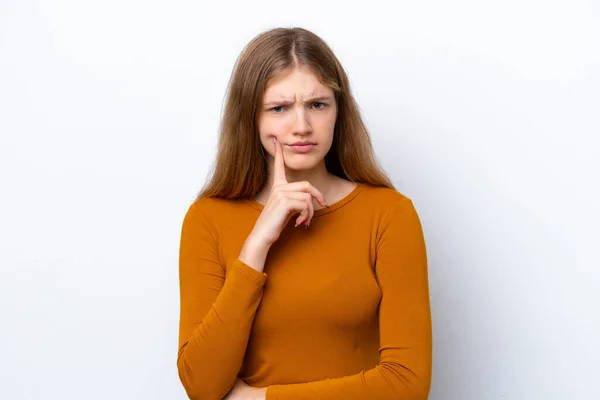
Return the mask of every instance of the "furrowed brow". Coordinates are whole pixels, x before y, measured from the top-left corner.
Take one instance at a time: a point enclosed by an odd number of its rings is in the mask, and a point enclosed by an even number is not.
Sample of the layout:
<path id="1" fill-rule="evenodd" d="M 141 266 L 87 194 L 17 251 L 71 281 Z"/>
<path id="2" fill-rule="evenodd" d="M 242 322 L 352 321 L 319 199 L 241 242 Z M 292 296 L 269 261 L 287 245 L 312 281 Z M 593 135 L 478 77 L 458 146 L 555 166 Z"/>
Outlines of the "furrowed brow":
<path id="1" fill-rule="evenodd" d="M 282 99 L 280 100 L 275 100 L 264 103 L 264 106 L 269 106 L 274 105 L 272 106 L 283 105 L 289 105 L 294 104 L 293 100 Z M 329 96 L 318 96 L 306 100 L 304 103 L 309 103 L 325 101 L 331 101 L 333 97 Z"/>

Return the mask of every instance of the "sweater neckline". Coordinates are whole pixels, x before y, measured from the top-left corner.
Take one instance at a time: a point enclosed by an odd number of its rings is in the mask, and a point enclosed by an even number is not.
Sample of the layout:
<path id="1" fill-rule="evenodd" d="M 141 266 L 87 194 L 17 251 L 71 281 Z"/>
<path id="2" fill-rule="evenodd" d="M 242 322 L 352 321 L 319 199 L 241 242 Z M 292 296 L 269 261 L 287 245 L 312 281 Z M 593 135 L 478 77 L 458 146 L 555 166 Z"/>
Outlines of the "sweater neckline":
<path id="1" fill-rule="evenodd" d="M 364 188 L 364 184 L 359 182 L 354 182 L 358 184 L 353 190 L 344 197 L 333 204 L 329 204 L 329 207 L 321 208 L 314 211 L 313 218 L 319 216 L 328 214 L 335 211 L 339 209 L 348 203 L 356 197 Z M 264 205 L 258 202 L 253 198 L 247 198 L 243 200 L 248 204 L 248 205 L 257 210 L 262 212 Z"/>

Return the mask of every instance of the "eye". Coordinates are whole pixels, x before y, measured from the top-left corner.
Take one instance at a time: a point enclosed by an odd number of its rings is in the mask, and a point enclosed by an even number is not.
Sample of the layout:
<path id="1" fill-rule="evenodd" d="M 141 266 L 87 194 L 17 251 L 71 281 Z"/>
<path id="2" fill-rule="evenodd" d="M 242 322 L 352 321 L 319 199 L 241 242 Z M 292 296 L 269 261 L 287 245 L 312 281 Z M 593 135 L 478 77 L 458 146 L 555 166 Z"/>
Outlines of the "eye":
<path id="1" fill-rule="evenodd" d="M 325 105 L 327 104 L 319 102 L 315 102 L 314 104 L 313 102 L 313 106 L 320 105 L 320 107 L 314 107 L 317 109 L 322 109 L 327 106 Z"/>
<path id="2" fill-rule="evenodd" d="M 283 106 L 277 106 L 270 109 L 276 113 L 280 113 L 280 108 L 282 112 L 283 108 Z"/>

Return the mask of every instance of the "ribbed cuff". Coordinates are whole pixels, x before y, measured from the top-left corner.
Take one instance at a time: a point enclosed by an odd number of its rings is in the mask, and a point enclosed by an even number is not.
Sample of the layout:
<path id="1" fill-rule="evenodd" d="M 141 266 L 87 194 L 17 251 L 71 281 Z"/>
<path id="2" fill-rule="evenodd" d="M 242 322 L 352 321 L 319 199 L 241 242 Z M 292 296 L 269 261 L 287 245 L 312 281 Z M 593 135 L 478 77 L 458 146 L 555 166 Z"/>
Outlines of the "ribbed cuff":
<path id="1" fill-rule="evenodd" d="M 263 272 L 258 271 L 242 261 L 238 257 L 232 262 L 232 269 L 234 269 L 238 272 L 246 276 L 255 280 L 260 283 L 264 284 L 267 278 L 267 274 Z"/>

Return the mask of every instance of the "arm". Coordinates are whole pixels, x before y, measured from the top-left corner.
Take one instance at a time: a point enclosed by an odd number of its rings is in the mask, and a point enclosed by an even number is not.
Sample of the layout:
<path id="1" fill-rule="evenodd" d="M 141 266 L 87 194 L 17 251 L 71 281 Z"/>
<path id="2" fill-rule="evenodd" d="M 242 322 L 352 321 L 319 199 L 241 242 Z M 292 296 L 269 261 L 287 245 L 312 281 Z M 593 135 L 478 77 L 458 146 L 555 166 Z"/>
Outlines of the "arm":
<path id="1" fill-rule="evenodd" d="M 248 339 L 254 317 L 261 300 L 266 274 L 262 273 L 262 266 L 251 266 L 242 260 L 261 260 L 252 250 L 243 250 L 245 257 L 235 259 L 229 267 L 225 277 L 225 268 L 220 264 L 217 232 L 201 211 L 197 204 L 193 204 L 186 213 L 182 226 L 179 257 L 180 303 L 179 347 L 177 363 L 179 377 L 190 399 L 200 399 L 221 400 L 234 385 L 245 354 Z"/>
<path id="2" fill-rule="evenodd" d="M 378 233 L 377 254 L 375 271 L 377 279 L 382 291 L 379 313 L 380 335 L 380 363 L 373 368 L 350 376 L 305 383 L 269 386 L 266 393 L 266 400 L 344 400 L 351 399 L 356 400 L 403 399 L 418 400 L 427 399 L 430 387 L 432 354 L 432 340 L 426 250 L 422 229 L 418 215 L 410 199 L 402 199 L 398 205 L 391 207 L 383 219 Z"/>

